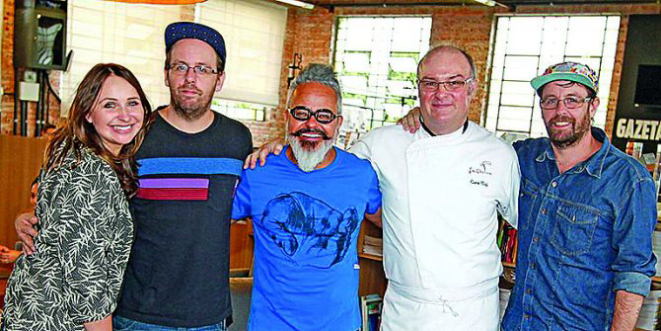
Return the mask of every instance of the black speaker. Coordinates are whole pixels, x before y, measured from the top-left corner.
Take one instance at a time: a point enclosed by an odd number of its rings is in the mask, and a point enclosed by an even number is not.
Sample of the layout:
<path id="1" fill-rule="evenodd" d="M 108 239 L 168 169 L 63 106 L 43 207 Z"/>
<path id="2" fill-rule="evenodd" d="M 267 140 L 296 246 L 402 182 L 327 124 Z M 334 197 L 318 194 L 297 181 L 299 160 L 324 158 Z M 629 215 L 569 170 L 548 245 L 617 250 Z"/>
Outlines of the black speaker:
<path id="1" fill-rule="evenodd" d="M 67 0 L 16 0 L 15 4 L 14 57 L 14 67 L 53 70 L 64 70 L 67 65 L 66 50 L 67 16 Z"/>

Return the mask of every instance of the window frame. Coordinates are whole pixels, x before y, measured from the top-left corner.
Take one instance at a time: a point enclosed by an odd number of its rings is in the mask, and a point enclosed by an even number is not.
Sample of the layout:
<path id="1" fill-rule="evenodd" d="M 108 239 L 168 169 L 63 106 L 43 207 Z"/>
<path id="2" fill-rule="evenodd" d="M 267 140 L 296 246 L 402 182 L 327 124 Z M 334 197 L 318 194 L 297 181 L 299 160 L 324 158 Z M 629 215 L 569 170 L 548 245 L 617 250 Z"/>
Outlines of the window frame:
<path id="1" fill-rule="evenodd" d="M 486 95 L 481 118 L 483 125 L 489 130 L 498 135 L 506 133 L 531 137 L 543 137 L 547 136 L 543 121 L 539 104 L 539 97 L 529 84 L 530 80 L 541 73 L 550 65 L 563 61 L 572 61 L 584 63 L 584 59 L 598 59 L 598 69 L 588 63 L 598 74 L 600 78 L 600 90 L 598 94 L 601 103 L 595 116 L 597 122 L 593 121 L 593 125 L 604 129 L 608 115 L 608 107 L 617 52 L 617 44 L 619 37 L 622 15 L 616 13 L 564 14 L 496 14 L 494 18 L 490 46 Z M 562 59 L 551 63 L 541 63 L 546 54 L 543 49 L 544 44 L 540 43 L 538 54 L 518 54 L 508 53 L 507 44 L 510 40 L 506 32 L 505 46 L 499 45 L 499 21 L 504 18 L 508 19 L 529 18 L 541 18 L 540 40 L 544 42 L 545 19 L 567 18 L 563 43 Z M 567 46 L 571 29 L 571 20 L 587 17 L 604 18 L 603 34 L 600 45 L 601 49 L 599 56 L 591 55 L 580 57 L 580 54 L 571 54 L 567 52 Z M 536 74 L 532 77 L 521 80 L 506 79 L 506 60 L 508 56 L 532 57 L 537 59 Z M 501 120 L 507 120 L 502 111 L 502 107 L 530 109 L 529 123 L 527 131 L 499 127 Z M 503 102 L 503 87 L 506 83 L 525 84 L 526 92 L 519 95 L 530 95 L 532 99 L 531 107 L 518 104 L 509 105 Z M 505 47 L 502 53 L 502 67 L 495 65 L 498 47 Z M 494 104 L 494 91 L 498 91 L 498 101 Z M 489 113 L 495 108 L 496 112 L 495 116 Z M 502 70 L 497 76 L 494 71 L 498 69 Z M 501 85 L 494 87 L 495 82 Z M 511 20 L 508 24 L 508 33 L 510 26 Z M 610 63 L 603 62 L 612 59 Z"/>

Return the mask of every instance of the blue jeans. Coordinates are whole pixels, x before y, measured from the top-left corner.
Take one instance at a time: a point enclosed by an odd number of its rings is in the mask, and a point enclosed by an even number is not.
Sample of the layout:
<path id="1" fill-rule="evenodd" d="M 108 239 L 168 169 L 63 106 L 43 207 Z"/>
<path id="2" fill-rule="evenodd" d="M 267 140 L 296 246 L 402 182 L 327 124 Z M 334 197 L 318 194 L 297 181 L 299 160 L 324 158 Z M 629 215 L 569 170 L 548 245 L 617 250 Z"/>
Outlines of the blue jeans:
<path id="1" fill-rule="evenodd" d="M 191 328 L 175 327 L 162 326 L 153 324 L 144 323 L 119 316 L 113 316 L 113 330 L 116 331 L 228 331 L 224 321 L 217 324 Z"/>

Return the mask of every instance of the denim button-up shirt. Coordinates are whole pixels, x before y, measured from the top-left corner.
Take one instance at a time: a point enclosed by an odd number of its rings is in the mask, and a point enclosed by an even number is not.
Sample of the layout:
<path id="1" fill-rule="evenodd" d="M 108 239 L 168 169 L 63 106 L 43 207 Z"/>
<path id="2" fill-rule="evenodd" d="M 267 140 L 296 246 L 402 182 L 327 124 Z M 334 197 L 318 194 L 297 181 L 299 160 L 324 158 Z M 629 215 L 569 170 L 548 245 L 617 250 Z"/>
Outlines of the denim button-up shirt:
<path id="1" fill-rule="evenodd" d="M 522 175 L 519 205 L 518 256 L 516 263 L 515 285 L 501 326 L 503 330 L 610 330 L 615 300 L 615 291 L 622 290 L 644 296 L 648 294 L 655 269 L 656 258 L 652 252 L 652 235 L 656 222 L 656 192 L 653 180 L 643 165 L 612 146 L 602 129 L 592 128 L 592 135 L 603 144 L 598 152 L 564 173 L 559 172 L 551 145 L 547 138 L 531 139 L 516 143 Z"/>

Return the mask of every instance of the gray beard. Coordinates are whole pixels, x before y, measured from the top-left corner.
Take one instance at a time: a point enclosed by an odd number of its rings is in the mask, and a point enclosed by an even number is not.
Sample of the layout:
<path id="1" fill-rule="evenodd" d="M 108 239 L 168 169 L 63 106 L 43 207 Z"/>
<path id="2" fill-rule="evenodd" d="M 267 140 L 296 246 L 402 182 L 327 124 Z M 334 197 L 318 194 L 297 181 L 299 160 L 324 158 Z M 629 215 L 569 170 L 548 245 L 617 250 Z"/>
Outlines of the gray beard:
<path id="1" fill-rule="evenodd" d="M 319 143 L 315 149 L 312 150 L 306 149 L 296 137 L 291 135 L 287 135 L 287 140 L 297 161 L 297 164 L 300 169 L 305 172 L 311 172 L 323 161 L 326 154 L 333 146 L 335 139 L 325 140 Z"/>

